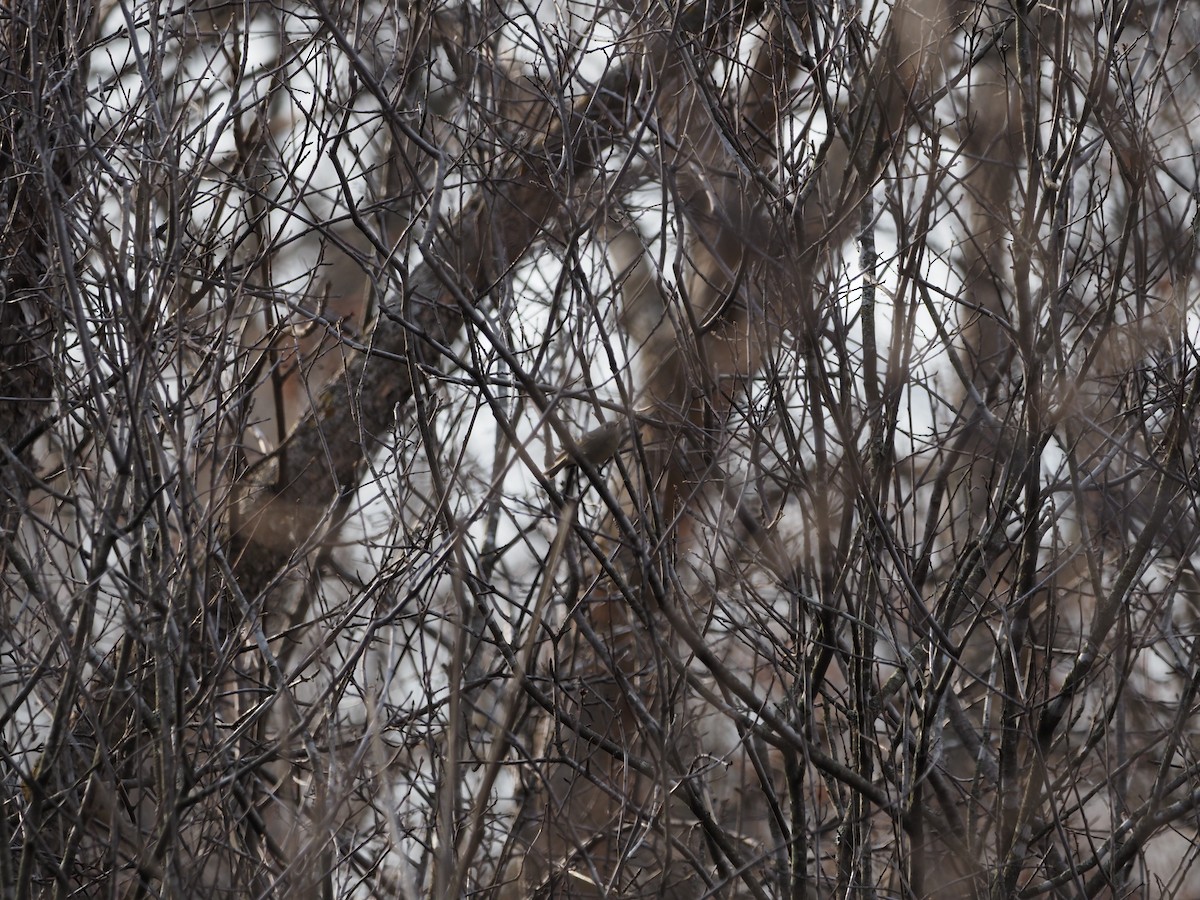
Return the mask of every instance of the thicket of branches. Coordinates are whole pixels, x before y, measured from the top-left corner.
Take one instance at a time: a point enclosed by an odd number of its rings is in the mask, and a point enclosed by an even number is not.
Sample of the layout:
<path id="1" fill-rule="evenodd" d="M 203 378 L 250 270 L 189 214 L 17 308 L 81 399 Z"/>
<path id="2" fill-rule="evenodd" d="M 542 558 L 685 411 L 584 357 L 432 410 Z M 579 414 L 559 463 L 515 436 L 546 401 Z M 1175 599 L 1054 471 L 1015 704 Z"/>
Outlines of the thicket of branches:
<path id="1" fill-rule="evenodd" d="M 231 3 L 46 0 L 0 10 L 0 572 L 0 880 L 6 896 L 967 897 L 1197 897 L 1199 690 L 1196 287 L 1200 22 L 1187 2 L 656 2 Z M 621 423 L 626 442 L 616 457 L 544 475 L 553 456 L 603 420 Z"/>

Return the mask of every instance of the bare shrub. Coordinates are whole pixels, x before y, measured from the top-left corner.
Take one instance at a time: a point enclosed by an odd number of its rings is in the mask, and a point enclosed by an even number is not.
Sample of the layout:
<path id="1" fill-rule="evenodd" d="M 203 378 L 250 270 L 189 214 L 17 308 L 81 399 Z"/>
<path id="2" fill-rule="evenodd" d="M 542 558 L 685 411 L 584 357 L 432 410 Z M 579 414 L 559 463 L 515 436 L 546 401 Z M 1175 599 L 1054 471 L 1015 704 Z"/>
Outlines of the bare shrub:
<path id="1" fill-rule="evenodd" d="M 50 3 L 2 12 L 0 304 L 0 557 L 4 600 L 0 633 L 0 880 L 9 896 L 968 897 L 1198 897 L 1197 820 L 1196 319 L 1195 17 L 1185 4 L 1002 4 L 901 0 L 872 4 L 327 4 Z M 616 454 L 589 454 L 577 441 L 602 421 L 617 429 Z"/>

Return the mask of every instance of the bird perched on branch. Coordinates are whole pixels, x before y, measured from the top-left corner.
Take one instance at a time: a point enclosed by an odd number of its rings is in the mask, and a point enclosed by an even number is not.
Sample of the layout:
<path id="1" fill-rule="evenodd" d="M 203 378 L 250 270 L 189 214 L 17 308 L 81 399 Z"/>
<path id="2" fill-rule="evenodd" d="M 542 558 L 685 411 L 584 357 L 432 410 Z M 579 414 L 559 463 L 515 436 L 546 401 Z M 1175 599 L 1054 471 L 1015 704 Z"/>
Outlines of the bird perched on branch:
<path id="1" fill-rule="evenodd" d="M 565 447 L 546 471 L 546 478 L 552 478 L 568 466 L 585 460 L 593 466 L 598 467 L 609 461 L 618 452 L 629 436 L 627 423 L 620 420 L 613 420 L 602 424 L 590 431 L 571 446 Z"/>

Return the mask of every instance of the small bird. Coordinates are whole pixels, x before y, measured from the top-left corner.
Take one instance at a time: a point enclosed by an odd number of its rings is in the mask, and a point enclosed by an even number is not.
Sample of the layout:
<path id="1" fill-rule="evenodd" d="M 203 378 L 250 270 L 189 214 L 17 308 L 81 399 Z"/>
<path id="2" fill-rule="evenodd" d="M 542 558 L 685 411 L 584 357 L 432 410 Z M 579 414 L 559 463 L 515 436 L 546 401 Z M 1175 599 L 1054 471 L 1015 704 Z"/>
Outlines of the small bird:
<path id="1" fill-rule="evenodd" d="M 566 467 L 580 460 L 585 460 L 593 466 L 598 467 L 609 461 L 619 450 L 629 436 L 626 422 L 614 420 L 602 424 L 588 432 L 572 446 L 565 448 L 546 471 L 546 478 L 553 478 Z"/>

